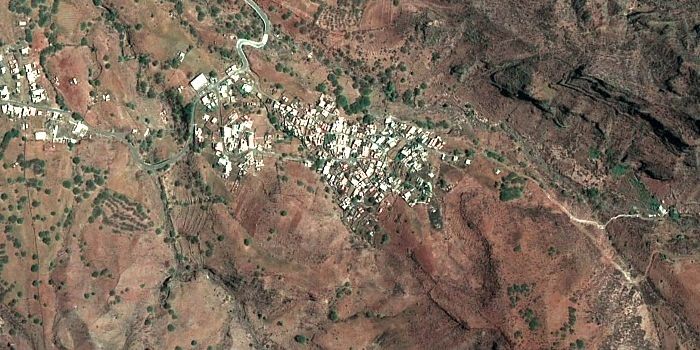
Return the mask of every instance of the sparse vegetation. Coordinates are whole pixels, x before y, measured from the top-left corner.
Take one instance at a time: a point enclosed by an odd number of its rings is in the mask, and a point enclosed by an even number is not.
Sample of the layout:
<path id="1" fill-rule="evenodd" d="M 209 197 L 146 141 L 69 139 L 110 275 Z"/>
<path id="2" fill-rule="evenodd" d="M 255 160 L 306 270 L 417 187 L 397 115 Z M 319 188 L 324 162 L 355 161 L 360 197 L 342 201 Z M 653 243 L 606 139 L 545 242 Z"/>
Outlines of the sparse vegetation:
<path id="1" fill-rule="evenodd" d="M 1 161 L 4 157 L 4 153 L 7 148 L 9 145 L 12 139 L 17 138 L 19 135 L 19 131 L 13 128 L 8 131 L 4 133 L 2 140 L 1 142 L 0 140 L 0 159 Z"/>
<path id="2" fill-rule="evenodd" d="M 515 284 L 507 288 L 507 292 L 511 305 L 511 307 L 515 307 L 522 297 L 526 297 L 529 296 L 532 287 L 528 284 L 525 283 L 521 284 Z"/>
<path id="3" fill-rule="evenodd" d="M 335 309 L 331 309 L 328 315 L 328 317 L 331 321 L 336 322 L 339 320 L 339 316 L 337 310 Z"/>
<path id="4" fill-rule="evenodd" d="M 621 164 L 617 164 L 611 168 L 610 173 L 615 177 L 621 177 L 625 175 L 628 171 L 629 169 L 627 165 Z"/>
<path id="5" fill-rule="evenodd" d="M 502 201 L 510 201 L 518 199 L 522 197 L 526 180 L 525 178 L 521 177 L 516 174 L 512 172 L 505 176 L 502 180 L 499 186 L 499 199 Z"/>
<path id="6" fill-rule="evenodd" d="M 541 326 L 540 322 L 537 316 L 533 310 L 529 308 L 522 310 L 520 310 L 519 314 L 527 324 L 528 328 L 530 331 L 534 331 L 538 330 Z"/>

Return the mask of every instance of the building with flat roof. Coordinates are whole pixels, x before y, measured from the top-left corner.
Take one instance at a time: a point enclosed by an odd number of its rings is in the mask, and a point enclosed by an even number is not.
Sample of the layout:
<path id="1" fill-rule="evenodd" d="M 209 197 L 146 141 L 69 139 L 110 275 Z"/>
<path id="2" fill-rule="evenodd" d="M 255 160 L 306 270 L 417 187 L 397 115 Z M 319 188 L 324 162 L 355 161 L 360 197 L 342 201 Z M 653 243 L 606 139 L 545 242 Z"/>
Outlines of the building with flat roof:
<path id="1" fill-rule="evenodd" d="M 39 141 L 43 141 L 47 140 L 47 133 L 44 131 L 39 131 L 35 132 L 35 140 Z"/>
<path id="2" fill-rule="evenodd" d="M 196 91 L 200 90 L 207 85 L 208 85 L 209 82 L 207 78 L 204 74 L 201 73 L 195 77 L 190 83 L 191 87 Z"/>

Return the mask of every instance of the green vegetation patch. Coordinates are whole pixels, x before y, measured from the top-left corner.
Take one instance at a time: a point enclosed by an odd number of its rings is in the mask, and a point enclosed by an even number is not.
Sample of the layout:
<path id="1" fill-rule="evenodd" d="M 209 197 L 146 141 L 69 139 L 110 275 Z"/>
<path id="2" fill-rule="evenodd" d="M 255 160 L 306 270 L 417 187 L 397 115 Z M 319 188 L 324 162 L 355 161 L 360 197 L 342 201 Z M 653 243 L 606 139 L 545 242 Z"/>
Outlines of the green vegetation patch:
<path id="1" fill-rule="evenodd" d="M 588 154 L 589 159 L 594 160 L 600 159 L 602 155 L 602 153 L 599 149 L 595 148 L 590 148 Z"/>
<path id="2" fill-rule="evenodd" d="M 331 321 L 336 322 L 339 320 L 339 316 L 337 310 L 335 309 L 331 309 L 328 315 L 328 317 Z"/>
<path id="3" fill-rule="evenodd" d="M 532 286 L 526 283 L 521 284 L 514 284 L 507 288 L 507 292 L 511 305 L 511 307 L 515 307 L 522 297 L 526 297 L 529 296 L 532 290 Z"/>
<path id="4" fill-rule="evenodd" d="M 298 334 L 294 336 L 294 341 L 301 344 L 306 344 L 308 340 L 306 336 Z"/>
<path id="5" fill-rule="evenodd" d="M 12 139 L 17 138 L 19 135 L 19 131 L 13 128 L 8 131 L 4 133 L 2 140 L 1 142 L 0 140 L 0 159 L 4 159 L 4 153 Z"/>
<path id="6" fill-rule="evenodd" d="M 629 167 L 627 165 L 623 164 L 616 164 L 611 168 L 610 172 L 614 177 L 618 178 L 624 176 L 629 171 Z"/>
<path id="7" fill-rule="evenodd" d="M 510 201 L 518 199 L 522 197 L 523 195 L 523 189 L 521 188 L 515 187 L 511 187 L 507 185 L 501 185 L 500 189 L 499 198 L 502 201 Z"/>
<path id="8" fill-rule="evenodd" d="M 541 327 L 540 321 L 535 313 L 532 309 L 528 308 L 527 309 L 521 310 L 519 313 L 520 315 L 527 324 L 530 331 L 535 331 Z"/>
<path id="9" fill-rule="evenodd" d="M 661 203 L 648 189 L 646 186 L 639 178 L 635 177 L 635 178 L 630 179 L 630 182 L 637 192 L 638 199 L 644 206 L 647 210 L 653 212 L 657 212 Z"/>
<path id="10" fill-rule="evenodd" d="M 499 162 L 504 163 L 506 160 L 506 158 L 501 154 L 495 151 L 489 150 L 488 149 L 485 153 L 487 157 L 495 160 Z"/>
<path id="11" fill-rule="evenodd" d="M 516 174 L 512 172 L 505 176 L 502 180 L 499 186 L 499 199 L 502 201 L 510 201 L 518 199 L 522 197 L 524 192 L 524 187 L 527 181 L 527 179 Z"/>

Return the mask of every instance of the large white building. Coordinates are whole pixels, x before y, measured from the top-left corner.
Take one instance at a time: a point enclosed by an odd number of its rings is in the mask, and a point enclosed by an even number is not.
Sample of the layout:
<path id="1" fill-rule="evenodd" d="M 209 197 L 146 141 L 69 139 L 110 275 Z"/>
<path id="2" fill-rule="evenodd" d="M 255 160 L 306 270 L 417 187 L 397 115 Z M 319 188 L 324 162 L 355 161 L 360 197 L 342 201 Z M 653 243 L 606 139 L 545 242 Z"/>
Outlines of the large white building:
<path id="1" fill-rule="evenodd" d="M 195 77 L 190 83 L 191 87 L 196 91 L 200 90 L 207 85 L 208 85 L 209 82 L 207 78 L 204 74 L 201 73 Z"/>

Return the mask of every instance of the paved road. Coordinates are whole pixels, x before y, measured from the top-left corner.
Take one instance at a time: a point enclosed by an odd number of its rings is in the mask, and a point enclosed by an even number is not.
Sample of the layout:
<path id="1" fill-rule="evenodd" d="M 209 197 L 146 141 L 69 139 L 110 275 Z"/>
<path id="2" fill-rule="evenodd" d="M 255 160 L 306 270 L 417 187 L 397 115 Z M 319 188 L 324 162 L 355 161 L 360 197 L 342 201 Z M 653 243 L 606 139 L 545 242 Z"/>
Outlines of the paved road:
<path id="1" fill-rule="evenodd" d="M 262 9 L 252 0 L 245 0 L 246 3 L 254 9 L 263 22 L 264 26 L 264 30 L 262 38 L 260 41 L 254 41 L 247 39 L 238 39 L 236 45 L 236 50 L 242 62 L 242 66 L 241 70 L 245 71 L 249 71 L 249 62 L 246 55 L 243 51 L 243 46 L 250 46 L 254 48 L 259 49 L 263 48 L 266 44 L 268 40 L 270 33 L 270 29 L 271 25 L 269 19 Z"/>
<path id="2" fill-rule="evenodd" d="M 264 33 L 260 41 L 256 41 L 245 39 L 238 39 L 236 43 L 236 50 L 243 64 L 235 73 L 238 74 L 249 71 L 249 62 L 243 50 L 243 46 L 250 46 L 259 49 L 263 48 L 267 43 L 270 33 L 271 24 L 265 12 L 252 0 L 244 0 L 250 6 L 251 6 L 264 23 Z M 196 124 L 196 115 L 192 115 L 191 122 L 189 128 L 187 144 L 177 153 L 165 160 L 155 163 L 146 163 L 140 156 L 139 151 L 133 144 L 126 142 L 129 146 L 132 157 L 138 161 L 143 169 L 153 171 L 165 168 L 175 163 L 187 154 L 189 144 L 193 143 L 194 132 Z M 223 84 L 227 83 L 230 78 L 226 78 L 211 86 L 206 90 L 196 96 L 193 103 L 199 103 L 201 97 L 210 91 L 215 90 Z"/>
<path id="3" fill-rule="evenodd" d="M 130 133 L 122 132 L 115 132 L 96 130 L 92 130 L 92 133 L 98 136 L 114 139 L 123 142 L 128 146 L 131 157 L 136 161 L 143 170 L 150 171 L 156 171 L 167 167 L 173 164 L 182 158 L 186 154 L 189 149 L 187 145 L 191 143 L 193 136 L 195 123 L 190 124 L 188 134 L 188 139 L 183 147 L 176 153 L 172 155 L 167 159 L 154 163 L 148 163 L 140 156 L 139 148 L 128 141 L 127 137 Z"/>
<path id="4" fill-rule="evenodd" d="M 71 114 L 72 112 L 60 109 L 43 106 L 33 105 L 35 104 L 29 104 L 21 101 L 11 100 L 2 100 L 4 101 L 0 101 L 0 104 L 4 104 L 22 107 L 32 107 L 37 109 L 38 110 L 54 112 L 57 112 L 63 114 Z"/>

